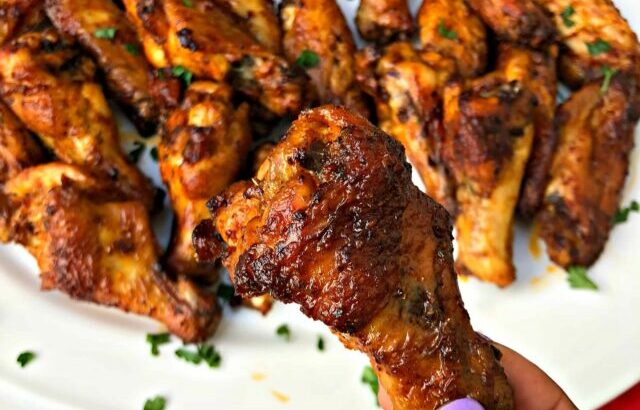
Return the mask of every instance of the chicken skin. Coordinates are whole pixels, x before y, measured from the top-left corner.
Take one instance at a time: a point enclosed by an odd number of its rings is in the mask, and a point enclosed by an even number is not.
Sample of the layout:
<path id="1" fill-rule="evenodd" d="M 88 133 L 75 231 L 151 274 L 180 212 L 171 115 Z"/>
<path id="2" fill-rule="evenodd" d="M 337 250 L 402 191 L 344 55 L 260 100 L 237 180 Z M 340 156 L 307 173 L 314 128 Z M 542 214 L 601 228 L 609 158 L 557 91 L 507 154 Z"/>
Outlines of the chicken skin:
<path id="1" fill-rule="evenodd" d="M 546 189 L 543 207 L 539 215 L 540 233 L 546 244 L 550 258 L 559 265 L 567 268 L 571 266 L 589 266 L 594 263 L 602 251 L 608 238 L 619 203 L 629 166 L 629 156 L 634 144 L 634 129 L 640 115 L 637 82 L 634 77 L 618 73 L 606 89 L 598 82 L 588 84 L 575 93 L 558 109 L 558 122 L 559 144 L 554 156 L 550 181 Z"/>
<path id="2" fill-rule="evenodd" d="M 455 61 L 458 73 L 465 78 L 478 76 L 484 72 L 487 64 L 487 38 L 485 26 L 481 20 L 469 9 L 464 0 L 424 0 L 418 12 L 417 19 L 420 36 L 420 42 L 423 49 L 434 51 Z"/>
<path id="3" fill-rule="evenodd" d="M 513 409 L 512 391 L 488 341 L 473 331 L 459 293 L 452 261 L 452 236 L 448 213 L 411 183 L 411 168 L 404 158 L 402 146 L 363 118 L 340 107 L 325 106 L 303 113 L 263 164 L 253 180 L 235 184 L 223 195 L 212 201 L 213 220 L 204 221 L 194 238 L 199 254 L 206 258 L 219 254 L 224 246 L 214 238 L 218 232 L 226 246 L 224 263 L 231 274 L 237 292 L 246 297 L 267 293 L 287 303 L 298 303 L 305 314 L 328 325 L 347 347 L 362 351 L 369 356 L 382 385 L 390 395 L 395 410 L 432 410 L 453 399 L 470 396 L 490 409 Z"/>
<path id="4" fill-rule="evenodd" d="M 23 33 L 41 22 L 44 17 L 44 0 L 2 0 L 0 3 L 0 45 L 1 45 L 18 35 Z"/>
<path id="5" fill-rule="evenodd" d="M 23 170 L 44 161 L 45 156 L 41 148 L 35 141 L 27 130 L 4 103 L 0 100 L 0 186 Z"/>
<path id="6" fill-rule="evenodd" d="M 356 26 L 363 39 L 379 43 L 387 43 L 395 39 L 407 39 L 413 30 L 413 20 L 408 7 L 407 0 L 361 0 L 356 15 Z"/>
<path id="7" fill-rule="evenodd" d="M 80 166 L 98 177 L 107 179 L 129 198 L 141 200 L 147 208 L 152 209 L 155 191 L 146 177 L 134 166 L 130 164 L 121 150 L 113 118 L 100 86 L 93 82 L 95 67 L 91 61 L 80 55 L 75 48 L 69 46 L 52 30 L 25 34 L 0 49 L 0 94 L 20 120 L 48 146 L 60 160 Z"/>
<path id="8" fill-rule="evenodd" d="M 351 32 L 340 9 L 334 0 L 284 0 L 281 4 L 280 13 L 284 35 L 284 52 L 289 61 L 304 68 L 311 81 L 310 94 L 313 103 L 341 105 L 365 116 L 368 116 L 368 108 L 364 99 L 364 95 L 356 82 L 354 59 L 356 48 Z"/>
<path id="9" fill-rule="evenodd" d="M 166 44 L 168 37 L 169 27 L 164 10 L 164 4 L 163 0 L 123 0 L 127 16 L 136 29 L 139 38 L 142 43 L 145 55 L 148 62 L 156 68 L 160 69 L 171 66 L 171 62 L 166 50 Z"/>
<path id="10" fill-rule="evenodd" d="M 110 0 L 47 0 L 46 5 L 48 16 L 59 31 L 75 39 L 90 53 L 104 73 L 108 88 L 118 101 L 132 117 L 139 130 L 144 134 L 154 133 L 160 114 L 160 108 L 151 93 L 151 82 L 153 78 L 150 72 L 150 68 L 142 54 L 142 48 L 134 28 L 125 17 L 123 12 Z"/>
<path id="11" fill-rule="evenodd" d="M 244 165 L 252 142 L 248 122 L 248 107 L 245 103 L 236 110 L 231 103 L 231 89 L 227 85 L 208 82 L 195 82 L 187 90 L 181 106 L 170 113 L 165 124 L 164 134 L 158 150 L 161 175 L 168 188 L 169 195 L 176 217 L 170 246 L 166 258 L 166 263 L 170 271 L 180 274 L 213 275 L 216 267 L 206 263 L 201 264 L 196 260 L 192 245 L 192 231 L 197 224 L 208 216 L 206 202 L 212 197 L 222 192 L 235 178 Z"/>
<path id="12" fill-rule="evenodd" d="M 458 250 L 456 265 L 457 271 L 462 274 L 469 274 L 501 286 L 508 286 L 515 278 L 515 270 L 512 260 L 513 219 L 522 181 L 531 150 L 534 136 L 533 114 L 537 101 L 536 97 L 526 89 L 519 77 L 528 75 L 527 66 L 520 66 L 519 55 L 512 53 L 503 56 L 499 65 L 505 69 L 465 83 L 456 83 L 446 87 L 444 99 L 444 116 L 446 135 L 443 151 L 444 158 L 455 179 L 458 213 L 456 221 Z"/>
<path id="13" fill-rule="evenodd" d="M 453 200 L 453 186 L 442 160 L 440 150 L 444 136 L 444 130 L 442 126 L 442 92 L 445 84 L 455 72 L 456 68 L 453 61 L 433 52 L 419 53 L 407 42 L 396 42 L 383 49 L 380 53 L 369 47 L 360 52 L 357 57 L 358 77 L 363 89 L 373 97 L 376 105 L 378 122 L 380 128 L 400 142 L 405 148 L 408 158 L 419 174 L 425 186 L 425 191 L 428 195 L 453 213 L 455 208 Z"/>
<path id="14" fill-rule="evenodd" d="M 212 296 L 204 294 L 187 280 L 171 281 L 160 268 L 158 262 L 158 247 L 153 236 L 145 207 L 139 201 L 130 201 L 115 197 L 109 187 L 75 166 L 58 163 L 52 163 L 27 169 L 8 181 L 0 195 L 3 208 L 0 212 L 0 231 L 5 230 L 10 241 L 24 245 L 36 259 L 41 271 L 41 283 L 44 290 L 58 289 L 73 298 L 113 307 L 136 314 L 149 316 L 163 323 L 172 332 L 187 342 L 201 341 L 207 338 L 215 328 L 220 318 L 220 310 Z"/>
<path id="15" fill-rule="evenodd" d="M 282 47 L 282 33 L 275 10 L 273 0 L 217 0 L 218 2 L 227 6 L 237 16 L 245 23 L 253 37 L 264 47 L 269 51 L 275 54 L 280 54 Z"/>
<path id="16" fill-rule="evenodd" d="M 640 46 L 636 35 L 626 21 L 621 15 L 611 0 L 536 0 L 554 17 L 561 45 L 560 73 L 562 80 L 576 89 L 589 81 L 603 77 L 603 67 L 623 71 L 634 71 L 638 76 L 640 61 Z"/>

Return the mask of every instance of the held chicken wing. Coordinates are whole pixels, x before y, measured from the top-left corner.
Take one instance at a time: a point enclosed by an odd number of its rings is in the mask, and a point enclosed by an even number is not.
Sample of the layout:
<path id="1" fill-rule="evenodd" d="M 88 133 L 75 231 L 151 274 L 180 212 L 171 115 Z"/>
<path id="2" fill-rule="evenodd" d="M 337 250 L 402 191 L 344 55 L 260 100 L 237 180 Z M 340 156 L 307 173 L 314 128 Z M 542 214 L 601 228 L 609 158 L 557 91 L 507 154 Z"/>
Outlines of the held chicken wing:
<path id="1" fill-rule="evenodd" d="M 524 86 L 521 80 L 512 80 L 522 75 L 528 75 L 526 66 L 521 67 L 519 61 L 503 61 L 499 64 L 506 69 L 471 81 L 466 84 L 457 83 L 446 87 L 444 99 L 444 119 L 447 132 L 443 151 L 446 163 L 455 178 L 458 213 L 456 221 L 458 250 L 456 266 L 459 273 L 472 275 L 500 286 L 508 286 L 515 278 L 515 269 L 512 262 L 513 219 L 522 180 L 532 147 L 534 131 L 533 115 L 537 100 Z M 519 56 L 511 54 L 503 58 L 513 59 Z"/>
<path id="2" fill-rule="evenodd" d="M 29 129 L 38 135 L 60 160 L 79 165 L 93 174 L 109 180 L 122 192 L 130 198 L 141 200 L 149 209 L 153 207 L 154 189 L 137 168 L 128 162 L 120 147 L 114 121 L 100 86 L 92 81 L 95 68 L 91 61 L 78 54 L 77 50 L 65 44 L 58 34 L 50 30 L 26 34 L 6 45 L 0 51 L 0 94 L 12 110 Z"/>
<path id="3" fill-rule="evenodd" d="M 490 409 L 513 409 L 512 393 L 494 352 L 486 339 L 473 331 L 459 293 L 452 263 L 452 238 L 448 212 L 412 185 L 410 167 L 405 161 L 402 146 L 364 119 L 342 108 L 327 106 L 304 112 L 266 160 L 252 181 L 238 183 L 212 204 L 214 219 L 204 222 L 196 239 L 201 255 L 208 257 L 220 251 L 222 245 L 214 240 L 216 229 L 227 244 L 225 262 L 240 295 L 251 296 L 267 292 L 286 303 L 298 303 L 305 314 L 328 325 L 347 347 L 363 351 L 369 356 L 382 384 L 391 397 L 394 410 L 432 410 L 453 399 L 470 396 Z"/>
<path id="4" fill-rule="evenodd" d="M 629 165 L 629 156 L 634 144 L 634 129 L 640 114 L 638 101 L 637 80 L 632 76 L 618 74 L 605 91 L 599 82 L 585 85 L 558 109 L 558 124 L 559 142 L 553 161 L 550 180 L 545 193 L 543 208 L 539 215 L 540 232 L 552 260 L 565 268 L 572 266 L 589 266 L 594 263 L 604 248 L 618 207 Z"/>
<path id="5" fill-rule="evenodd" d="M 0 186 L 24 169 L 44 161 L 45 156 L 42 150 L 32 137 L 28 131 L 15 116 L 11 110 L 0 100 Z"/>
<path id="6" fill-rule="evenodd" d="M 381 54 L 374 49 L 366 48 L 357 55 L 358 77 L 363 89 L 372 96 L 376 104 L 379 127 L 400 142 L 405 148 L 409 160 L 417 170 L 425 186 L 426 193 L 450 211 L 454 213 L 453 189 L 450 179 L 441 159 L 440 148 L 444 134 L 442 123 L 442 92 L 444 85 L 456 70 L 453 61 L 432 52 L 422 53 L 415 51 L 409 42 L 396 42 L 383 49 Z"/>
<path id="7" fill-rule="evenodd" d="M 535 48 L 547 45 L 555 39 L 556 33 L 552 19 L 541 6 L 536 3 L 537 0 L 466 0 L 470 7 L 476 11 L 483 20 L 496 34 L 500 40 L 518 43 Z"/>
<path id="8" fill-rule="evenodd" d="M 354 59 L 356 49 L 352 34 L 340 9 L 334 0 L 284 0 L 281 4 L 280 14 L 284 33 L 284 52 L 289 61 L 303 67 L 311 80 L 311 99 L 316 100 L 323 104 L 328 103 L 344 106 L 367 117 L 368 109 L 363 94 L 356 82 Z"/>
<path id="9" fill-rule="evenodd" d="M 478 76 L 484 72 L 487 64 L 487 38 L 485 26 L 481 20 L 469 9 L 464 0 L 424 0 L 418 12 L 417 19 L 420 36 L 420 42 L 424 50 L 431 50 L 455 60 L 458 73 L 465 78 Z"/>
<path id="10" fill-rule="evenodd" d="M 0 45 L 1 45 L 18 35 L 25 32 L 42 22 L 45 17 L 44 10 L 44 0 L 2 0 L 0 3 Z"/>
<path id="11" fill-rule="evenodd" d="M 125 17 L 123 12 L 110 0 L 45 0 L 48 16 L 59 31 L 77 40 L 94 58 L 104 73 L 108 88 L 133 118 L 140 131 L 144 134 L 149 134 L 155 131 L 161 109 L 151 95 L 151 82 L 153 78 L 150 72 L 150 68 L 142 54 L 142 49 L 134 28 Z"/>
<path id="12" fill-rule="evenodd" d="M 407 39 L 413 30 L 413 21 L 408 7 L 407 0 L 361 0 L 356 15 L 356 25 L 360 34 L 365 40 L 372 41 L 379 43 L 387 43 L 392 40 L 397 39 Z"/>
<path id="13" fill-rule="evenodd" d="M 273 0 L 215 0 L 218 2 L 230 8 L 234 14 L 243 20 L 252 35 L 261 45 L 274 54 L 280 54 L 282 47 L 282 35 L 280 26 L 274 7 Z"/>
<path id="14" fill-rule="evenodd" d="M 208 82 L 195 82 L 187 90 L 181 106 L 170 113 L 166 121 L 163 138 L 159 146 L 159 158 L 161 175 L 167 187 L 176 218 L 174 224 L 171 243 L 166 258 L 167 267 L 173 272 L 180 274 L 190 274 L 211 275 L 216 271 L 211 264 L 201 264 L 196 260 L 192 245 L 192 232 L 195 226 L 208 215 L 206 203 L 210 198 L 220 193 L 232 182 L 244 165 L 252 142 L 248 122 L 248 107 L 245 103 L 235 110 L 231 102 L 231 90 L 227 85 Z"/>
<path id="15" fill-rule="evenodd" d="M 73 298 L 119 308 L 124 311 L 149 316 L 165 324 L 169 330 L 188 342 L 205 340 L 212 332 L 220 319 L 220 310 L 212 296 L 204 294 L 187 280 L 171 281 L 160 268 L 158 262 L 158 247 L 153 236 L 146 210 L 140 202 L 115 198 L 106 186 L 75 166 L 58 163 L 53 163 L 27 169 L 8 182 L 0 196 L 7 209 L 0 213 L 9 233 L 9 239 L 25 246 L 38 262 L 41 272 L 41 283 L 44 290 L 58 289 Z"/>
<path id="16" fill-rule="evenodd" d="M 557 29 L 562 46 L 560 64 L 560 73 L 562 80 L 571 86 L 577 88 L 589 81 L 603 76 L 603 67 L 608 67 L 615 70 L 639 72 L 640 56 L 640 46 L 636 35 L 619 12 L 611 0 L 536 0 L 542 5 L 554 16 Z"/>

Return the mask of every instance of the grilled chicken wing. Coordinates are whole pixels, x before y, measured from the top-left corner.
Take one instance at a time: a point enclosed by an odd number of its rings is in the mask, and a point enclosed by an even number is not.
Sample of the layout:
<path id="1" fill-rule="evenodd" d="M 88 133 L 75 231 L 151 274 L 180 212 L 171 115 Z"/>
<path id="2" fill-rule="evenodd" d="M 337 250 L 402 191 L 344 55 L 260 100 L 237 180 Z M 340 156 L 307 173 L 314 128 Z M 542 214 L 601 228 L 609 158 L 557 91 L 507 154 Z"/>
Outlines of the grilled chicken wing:
<path id="1" fill-rule="evenodd" d="M 455 73 L 455 65 L 452 61 L 432 52 L 422 53 L 415 51 L 409 42 L 396 42 L 384 48 L 380 56 L 374 49 L 368 48 L 358 54 L 358 79 L 364 88 L 375 100 L 379 127 L 404 145 L 409 159 L 420 175 L 428 195 L 447 208 L 450 212 L 454 212 L 453 191 L 452 184 L 441 159 L 440 152 L 444 131 L 442 127 L 442 90 L 445 83 Z"/>
<path id="2" fill-rule="evenodd" d="M 169 114 L 165 125 L 164 135 L 159 148 L 160 173 L 169 190 L 169 195 L 176 217 L 174 224 L 172 239 L 166 259 L 168 267 L 172 272 L 183 274 L 214 274 L 214 267 L 210 264 L 198 264 L 192 246 L 192 232 L 195 226 L 209 214 L 205 204 L 209 199 L 223 191 L 234 179 L 245 164 L 251 143 L 248 120 L 248 107 L 245 103 L 235 111 L 231 102 L 231 90 L 227 85 L 208 82 L 195 82 L 188 88 L 181 106 Z"/>
<path id="3" fill-rule="evenodd" d="M 562 80 L 573 87 L 579 87 L 586 82 L 603 76 L 602 67 L 606 66 L 616 70 L 640 72 L 640 48 L 637 37 L 626 21 L 621 15 L 611 0 L 536 0 L 554 15 L 557 29 L 562 46 L 560 65 L 560 73 Z"/>
<path id="4" fill-rule="evenodd" d="M 365 40 L 374 41 L 380 43 L 386 43 L 395 39 L 406 39 L 411 33 L 413 29 L 413 21 L 408 7 L 407 0 L 361 0 L 356 15 L 356 24 L 359 32 Z"/>
<path id="5" fill-rule="evenodd" d="M 10 240 L 24 245 L 35 257 L 41 270 L 42 289 L 58 289 L 73 298 L 115 307 L 128 312 L 149 316 L 165 324 L 169 330 L 188 342 L 204 340 L 212 333 L 220 318 L 220 310 L 211 295 L 205 295 L 187 280 L 171 281 L 158 265 L 158 250 L 144 206 L 139 201 L 127 201 L 113 197 L 109 189 L 75 166 L 58 163 L 29 168 L 7 182 L 1 195 L 8 206 L 3 219 L 8 229 Z"/>
<path id="6" fill-rule="evenodd" d="M 123 12 L 110 0 L 46 0 L 47 13 L 53 23 L 59 31 L 77 40 L 94 58 L 104 73 L 108 88 L 132 116 L 139 130 L 144 134 L 150 134 L 155 130 L 160 114 L 160 107 L 152 96 L 151 82 L 153 78 L 150 72 L 150 68 L 142 54 L 142 48 L 134 28 L 125 17 Z"/>
<path id="7" fill-rule="evenodd" d="M 169 67 L 171 63 L 166 50 L 166 44 L 168 37 L 169 27 L 164 10 L 164 0 L 123 0 L 127 16 L 134 26 L 143 45 L 145 56 L 150 64 L 159 69 Z"/>
<path id="8" fill-rule="evenodd" d="M 588 84 L 570 97 L 558 110 L 558 122 L 559 144 L 554 156 L 550 181 L 546 189 L 543 208 L 539 216 L 540 231 L 552 260 L 565 268 L 573 265 L 588 266 L 594 263 L 604 248 L 620 199 L 629 164 L 629 154 L 634 144 L 634 128 L 640 115 L 637 82 L 633 77 L 620 74 L 613 79 L 607 90 L 603 92 L 600 82 Z"/>
<path id="9" fill-rule="evenodd" d="M 534 132 L 533 115 L 538 99 L 523 86 L 523 81 L 513 79 L 528 75 L 526 65 L 522 65 L 516 53 L 505 55 L 499 65 L 505 69 L 464 84 L 457 83 L 446 87 L 444 101 L 444 119 L 447 132 L 443 151 L 446 162 L 455 178 L 458 213 L 456 221 L 458 250 L 456 265 L 458 272 L 473 275 L 501 286 L 509 285 L 515 278 L 515 269 L 512 262 L 512 248 L 513 218 L 523 177 L 532 146 Z"/>
<path id="10" fill-rule="evenodd" d="M 66 45 L 55 32 L 47 30 L 26 34 L 3 47 L 0 52 L 0 93 L 12 110 L 29 129 L 38 135 L 60 160 L 79 165 L 93 174 L 110 180 L 118 189 L 130 198 L 139 199 L 149 208 L 153 207 L 154 189 L 136 167 L 129 163 L 120 148 L 114 121 L 100 86 L 92 81 L 95 68 L 89 60 L 78 54 L 77 50 Z"/>
<path id="11" fill-rule="evenodd" d="M 551 18 L 546 14 L 545 10 L 536 3 L 537 0 L 466 0 L 470 7 L 476 11 L 487 25 L 494 31 L 501 40 L 519 43 L 526 46 L 537 48 L 548 44 L 555 39 L 556 34 L 554 24 Z"/>
<path id="12" fill-rule="evenodd" d="M 45 19 L 44 8 L 44 0 L 2 0 L 0 3 L 0 46 L 17 35 L 21 34 L 39 24 Z"/>
<path id="13" fill-rule="evenodd" d="M 434 51 L 452 59 L 456 62 L 457 70 L 462 77 L 474 77 L 483 73 L 487 63 L 487 45 L 486 30 L 482 21 L 469 9 L 464 0 L 424 0 L 418 12 L 417 19 L 420 36 L 420 43 L 424 49 Z"/>
<path id="14" fill-rule="evenodd" d="M 489 343 L 472 329 L 458 290 L 452 262 L 452 235 L 447 212 L 412 185 L 410 167 L 406 162 L 401 145 L 360 117 L 341 108 L 326 106 L 304 113 L 263 164 L 253 180 L 236 184 L 213 204 L 215 219 L 202 223 L 200 249 L 205 257 L 219 251 L 219 244 L 208 240 L 217 229 L 227 245 L 225 262 L 240 295 L 255 295 L 267 292 L 286 303 L 297 302 L 305 314 L 328 325 L 347 347 L 360 350 L 368 354 L 383 386 L 390 395 L 395 410 L 435 409 L 452 399 L 469 396 L 491 409 L 512 409 L 513 403 L 511 389 Z"/>
<path id="15" fill-rule="evenodd" d="M 290 62 L 303 66 L 311 80 L 313 99 L 323 104 L 328 103 L 344 106 L 367 117 L 368 111 L 363 94 L 356 82 L 354 60 L 356 49 L 351 32 L 335 0 L 284 0 L 281 5 L 280 13 L 284 34 L 284 52 Z"/>
<path id="16" fill-rule="evenodd" d="M 11 110 L 0 100 L 0 186 L 26 168 L 44 161 L 44 154 L 41 148 L 34 140 L 28 131 L 15 116 Z"/>
<path id="17" fill-rule="evenodd" d="M 233 13 L 242 19 L 255 39 L 263 46 L 272 53 L 277 54 L 281 53 L 282 43 L 281 45 L 282 36 L 281 29 L 275 11 L 273 0 L 215 0 L 231 9 Z"/>

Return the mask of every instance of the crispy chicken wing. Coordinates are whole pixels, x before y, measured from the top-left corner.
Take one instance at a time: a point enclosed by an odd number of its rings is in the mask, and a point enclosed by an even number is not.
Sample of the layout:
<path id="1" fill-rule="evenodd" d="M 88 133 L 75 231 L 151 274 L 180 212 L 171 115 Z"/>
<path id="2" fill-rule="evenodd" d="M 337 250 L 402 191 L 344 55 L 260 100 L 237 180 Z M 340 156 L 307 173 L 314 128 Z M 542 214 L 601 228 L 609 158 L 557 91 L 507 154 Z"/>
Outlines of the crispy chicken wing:
<path id="1" fill-rule="evenodd" d="M 381 54 L 370 48 L 365 49 L 357 56 L 358 78 L 364 88 L 375 100 L 377 111 L 378 124 L 384 131 L 403 144 L 409 159 L 420 175 L 428 195 L 447 208 L 450 212 L 454 212 L 453 190 L 450 178 L 441 160 L 440 149 L 444 135 L 442 124 L 442 92 L 445 82 L 455 73 L 455 63 L 433 52 L 421 53 L 413 49 L 409 42 L 396 42 L 383 49 Z"/>
<path id="2" fill-rule="evenodd" d="M 556 26 L 562 46 L 560 65 L 560 73 L 562 80 L 573 87 L 578 87 L 589 81 L 603 76 L 602 67 L 606 66 L 618 70 L 640 72 L 640 48 L 637 37 L 626 21 L 621 15 L 611 0 L 536 0 L 554 15 Z"/>
<path id="3" fill-rule="evenodd" d="M 149 63 L 157 68 L 169 67 L 171 63 L 166 50 L 166 44 L 168 37 L 169 28 L 164 9 L 164 0 L 123 0 L 127 16 L 134 26 L 143 45 L 145 55 Z"/>
<path id="4" fill-rule="evenodd" d="M 526 46 L 537 48 L 548 44 L 555 39 L 556 34 L 554 24 L 543 8 L 538 5 L 535 0 L 466 0 L 470 7 L 476 11 L 483 20 L 496 34 L 501 40 L 519 43 Z"/>
<path id="5" fill-rule="evenodd" d="M 13 37 L 24 32 L 41 23 L 44 18 L 44 0 L 2 0 L 0 3 L 0 46 Z"/>
<path id="6" fill-rule="evenodd" d="M 0 186 L 26 168 L 42 162 L 45 156 L 41 148 L 35 141 L 27 130 L 9 108 L 0 100 Z"/>
<path id="7" fill-rule="evenodd" d="M 352 34 L 335 0 L 284 0 L 281 5 L 280 13 L 284 34 L 284 53 L 292 64 L 297 63 L 305 69 L 312 82 L 310 91 L 318 102 L 342 105 L 367 117 L 368 111 L 363 94 L 356 82 L 354 60 L 356 49 Z"/>
<path id="8" fill-rule="evenodd" d="M 273 0 L 215 0 L 229 7 L 235 15 L 239 17 L 244 21 L 253 37 L 263 46 L 271 52 L 278 55 L 281 51 L 282 45 L 282 35 L 280 26 L 274 7 Z"/>
<path id="9" fill-rule="evenodd" d="M 78 165 L 95 175 L 108 179 L 122 192 L 130 198 L 139 199 L 149 208 L 153 206 L 154 189 L 136 167 L 129 163 L 120 148 L 115 124 L 101 88 L 92 79 L 95 68 L 88 59 L 78 54 L 77 50 L 69 46 L 53 31 L 27 33 L 3 47 L 0 52 L 0 94 L 18 117 L 29 129 L 38 135 L 60 160 Z"/>
<path id="10" fill-rule="evenodd" d="M 395 39 L 406 39 L 411 33 L 413 29 L 413 21 L 408 7 L 407 0 L 361 0 L 356 15 L 356 24 L 359 32 L 365 40 L 374 41 L 380 43 L 386 43 Z"/>
<path id="11" fill-rule="evenodd" d="M 104 73 L 107 86 L 116 98 L 132 116 L 139 130 L 144 134 L 150 134 L 155 130 L 160 114 L 160 107 L 152 96 L 151 82 L 153 78 L 150 72 L 150 68 L 142 54 L 142 47 L 133 26 L 125 17 L 123 12 L 110 0 L 46 0 L 47 13 L 53 23 L 59 31 L 77 40 L 94 58 Z"/>
<path id="12" fill-rule="evenodd" d="M 522 81 L 514 79 L 527 74 L 527 65 L 522 66 L 517 54 L 504 55 L 500 65 L 505 69 L 471 81 L 466 84 L 457 83 L 446 87 L 444 101 L 444 119 L 447 132 L 443 151 L 446 162 L 455 178 L 458 213 L 456 221 L 458 250 L 456 266 L 459 273 L 473 275 L 501 286 L 509 285 L 515 278 L 515 269 L 512 262 L 512 248 L 513 218 L 524 172 L 530 155 L 534 132 L 533 115 L 537 101 L 534 95 L 525 88 Z"/>
<path id="13" fill-rule="evenodd" d="M 325 106 L 303 114 L 263 164 L 253 180 L 236 184 L 212 204 L 214 219 L 204 222 L 196 241 L 205 257 L 220 251 L 220 244 L 209 240 L 217 230 L 226 243 L 226 263 L 239 294 L 252 296 L 267 292 L 286 303 L 297 302 L 305 314 L 328 325 L 347 347 L 360 350 L 368 354 L 383 386 L 390 395 L 395 410 L 435 409 L 452 399 L 471 396 L 490 409 L 512 409 L 513 403 L 511 389 L 489 343 L 472 329 L 460 296 L 452 263 L 452 239 L 449 218 L 445 210 L 417 189 L 411 182 L 411 168 L 405 161 L 402 146 L 364 119 L 341 108 Z"/>
<path id="14" fill-rule="evenodd" d="M 188 342 L 204 340 L 212 333 L 220 318 L 220 310 L 212 296 L 204 294 L 187 280 L 171 281 L 160 268 L 158 262 L 158 250 L 144 206 L 139 201 L 128 201 L 116 198 L 104 185 L 75 166 L 57 163 L 27 169 L 9 181 L 5 186 L 2 194 L 8 207 L 3 220 L 8 228 L 10 240 L 24 245 L 37 260 L 41 271 L 42 288 L 46 290 L 57 289 L 74 298 L 114 307 L 129 312 L 149 316 L 165 324 L 169 330 Z"/>
<path id="15" fill-rule="evenodd" d="M 234 179 L 245 164 L 251 143 L 248 120 L 248 107 L 245 103 L 235 110 L 231 102 L 231 89 L 227 85 L 208 82 L 195 82 L 186 91 L 183 103 L 168 116 L 162 141 L 159 145 L 159 158 L 161 175 L 169 190 L 169 195 L 176 217 L 174 224 L 172 239 L 166 259 L 167 265 L 172 272 L 183 274 L 215 274 L 212 264 L 199 264 L 195 258 L 192 243 L 192 232 L 195 226 L 209 214 L 205 204 L 210 198 L 222 192 Z"/>
<path id="16" fill-rule="evenodd" d="M 417 23 L 419 28 L 420 40 L 423 49 L 432 50 L 454 60 L 460 75 L 464 77 L 474 77 L 483 73 L 487 63 L 487 45 L 486 30 L 482 21 L 469 9 L 464 0 L 424 0 L 418 12 Z"/>
<path id="17" fill-rule="evenodd" d="M 586 266 L 593 264 L 603 250 L 617 210 L 629 165 L 629 156 L 634 144 L 634 128 L 640 115 L 636 80 L 632 76 L 618 75 L 612 81 L 607 90 L 603 93 L 599 82 L 586 85 L 560 106 L 558 113 L 559 144 L 554 156 L 550 181 L 546 189 L 543 208 L 539 216 L 540 231 L 552 260 L 565 268 L 573 265 Z"/>

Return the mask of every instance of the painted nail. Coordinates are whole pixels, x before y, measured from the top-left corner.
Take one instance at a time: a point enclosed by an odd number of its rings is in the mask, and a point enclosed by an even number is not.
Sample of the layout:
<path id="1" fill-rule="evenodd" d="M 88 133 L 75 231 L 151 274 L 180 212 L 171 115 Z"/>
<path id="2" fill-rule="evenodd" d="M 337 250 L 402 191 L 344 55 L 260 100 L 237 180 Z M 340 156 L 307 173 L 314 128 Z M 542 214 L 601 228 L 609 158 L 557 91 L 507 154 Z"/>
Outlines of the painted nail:
<path id="1" fill-rule="evenodd" d="M 481 404 L 474 400 L 469 398 L 465 398 L 463 399 L 459 399 L 451 402 L 439 408 L 438 410 L 484 410 Z"/>

